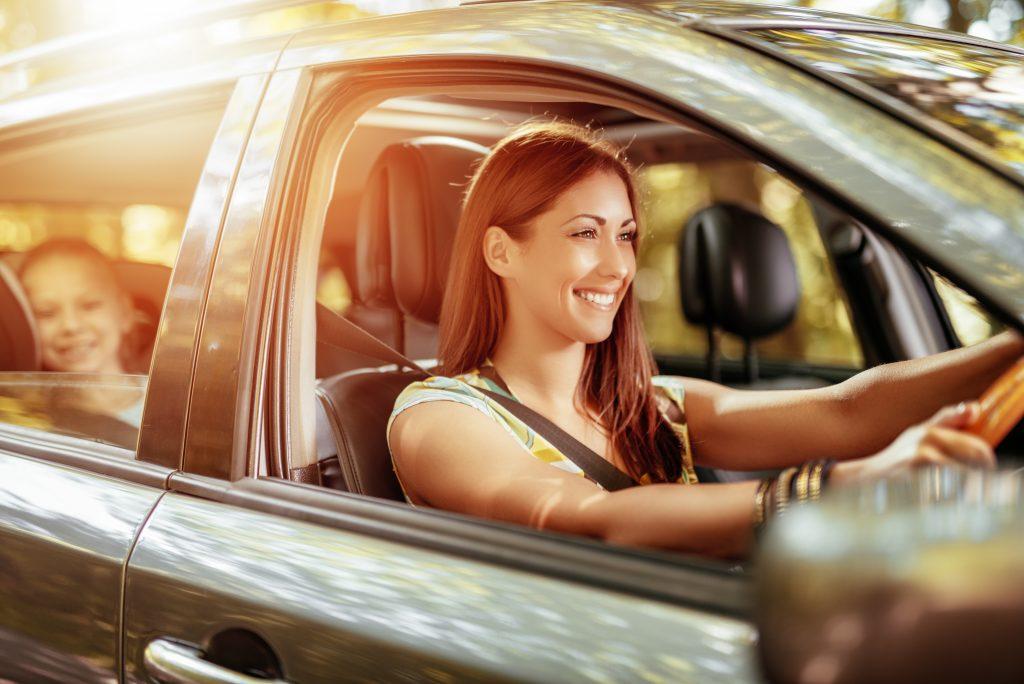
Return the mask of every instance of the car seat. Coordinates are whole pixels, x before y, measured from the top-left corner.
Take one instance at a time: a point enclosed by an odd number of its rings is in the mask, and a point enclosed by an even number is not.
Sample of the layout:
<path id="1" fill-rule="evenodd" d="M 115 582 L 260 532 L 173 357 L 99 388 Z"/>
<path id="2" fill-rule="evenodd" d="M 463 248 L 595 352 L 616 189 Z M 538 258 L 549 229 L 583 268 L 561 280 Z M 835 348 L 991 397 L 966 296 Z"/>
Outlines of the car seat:
<path id="1" fill-rule="evenodd" d="M 826 381 L 811 377 L 759 378 L 755 342 L 782 331 L 794 320 L 802 297 L 794 259 L 786 236 L 781 228 L 760 214 L 735 205 L 722 203 L 710 206 L 696 213 L 688 222 L 678 242 L 680 300 L 685 318 L 692 323 L 705 326 L 708 332 L 707 377 L 719 382 L 716 329 L 739 336 L 745 342 L 746 382 L 743 389 L 809 388 L 827 385 Z"/>
<path id="2" fill-rule="evenodd" d="M 41 351 L 33 314 L 16 275 L 8 265 L 0 260 L 0 371 L 36 371 L 40 369 L 41 361 Z"/>
<path id="3" fill-rule="evenodd" d="M 399 351 L 419 358 L 436 356 L 436 333 L 452 245 L 460 216 L 463 192 L 476 163 L 486 154 L 487 148 L 467 141 L 446 137 L 423 137 L 388 146 L 380 155 L 370 174 L 370 183 L 362 200 L 357 237 L 356 285 L 362 302 L 394 311 Z M 392 468 L 385 427 L 397 396 L 414 378 L 413 374 L 386 367 L 352 370 L 320 380 L 316 390 L 321 425 L 326 424 L 333 438 L 324 451 L 318 442 L 320 481 L 325 485 L 365 495 L 405 501 Z M 318 316 L 337 315 L 319 306 Z"/>

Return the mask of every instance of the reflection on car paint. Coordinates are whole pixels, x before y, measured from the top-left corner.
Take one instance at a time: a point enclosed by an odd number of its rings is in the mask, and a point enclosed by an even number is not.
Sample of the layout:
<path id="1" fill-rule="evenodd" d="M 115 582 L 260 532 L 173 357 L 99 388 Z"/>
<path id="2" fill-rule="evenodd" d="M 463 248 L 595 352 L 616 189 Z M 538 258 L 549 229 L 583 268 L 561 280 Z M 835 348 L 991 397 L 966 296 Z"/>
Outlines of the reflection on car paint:
<path id="1" fill-rule="evenodd" d="M 83 472 L 0 453 L 0 537 L 4 542 L 0 547 L 0 652 L 0 679 L 7 681 L 54 681 L 107 682 L 118 680 L 121 578 L 133 537 L 162 491 Z"/>
<path id="2" fill-rule="evenodd" d="M 148 639 L 160 636 L 187 640 L 195 634 L 213 635 L 228 628 L 249 628 L 268 641 L 295 680 L 322 681 L 330 679 L 504 681 L 621 681 L 732 682 L 753 680 L 753 629 L 746 622 L 416 549 L 369 537 L 171 493 L 163 499 L 141 535 L 129 568 L 126 656 L 130 676 L 141 677 L 141 656 Z"/>

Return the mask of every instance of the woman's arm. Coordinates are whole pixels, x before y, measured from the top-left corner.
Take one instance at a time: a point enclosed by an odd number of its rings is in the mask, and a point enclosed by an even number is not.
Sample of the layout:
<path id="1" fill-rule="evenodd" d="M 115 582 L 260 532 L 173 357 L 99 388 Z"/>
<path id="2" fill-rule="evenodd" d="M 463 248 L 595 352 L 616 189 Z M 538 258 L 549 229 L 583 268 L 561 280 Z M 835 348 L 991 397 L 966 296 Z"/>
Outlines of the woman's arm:
<path id="1" fill-rule="evenodd" d="M 389 439 L 396 467 L 409 493 L 432 507 L 566 533 L 583 535 L 625 545 L 678 550 L 722 557 L 740 557 L 746 554 L 752 541 L 751 526 L 756 482 L 691 486 L 672 484 L 638 487 L 609 493 L 582 477 L 555 468 L 532 456 L 500 425 L 471 407 L 452 402 L 436 401 L 416 405 L 403 411 L 393 422 Z"/>
<path id="2" fill-rule="evenodd" d="M 727 558 L 744 557 L 751 547 L 756 482 L 692 485 L 658 484 L 607 492 L 580 476 L 554 468 L 531 455 L 499 424 L 469 405 L 436 400 L 412 406 L 395 418 L 389 436 L 395 466 L 410 496 L 433 507 L 555 531 L 583 535 L 618 544 L 675 550 Z M 970 416 L 949 406 L 929 421 L 905 431 L 894 443 L 872 458 L 836 465 L 830 483 L 839 484 L 894 474 L 925 465 L 960 463 L 984 467 L 994 466 L 994 454 L 979 438 L 949 430 L 961 426 Z"/>
<path id="3" fill-rule="evenodd" d="M 697 463 L 714 467 L 755 470 L 788 466 L 819 458 L 851 459 L 879 452 L 909 426 L 923 420 L 943 406 L 978 397 L 1009 365 L 1024 354 L 1024 339 L 1011 330 L 975 346 L 953 350 L 917 359 L 887 364 L 866 370 L 836 386 L 806 390 L 768 391 L 733 390 L 704 380 L 686 379 L 686 409 L 691 443 Z"/>

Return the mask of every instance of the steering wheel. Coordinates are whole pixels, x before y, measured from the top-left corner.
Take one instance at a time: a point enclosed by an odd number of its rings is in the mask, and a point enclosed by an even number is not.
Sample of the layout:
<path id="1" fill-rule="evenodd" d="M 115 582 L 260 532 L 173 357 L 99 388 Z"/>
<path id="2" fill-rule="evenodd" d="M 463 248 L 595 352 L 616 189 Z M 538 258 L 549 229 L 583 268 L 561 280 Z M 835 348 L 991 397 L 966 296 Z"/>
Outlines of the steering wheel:
<path id="1" fill-rule="evenodd" d="M 1024 416 L 1024 356 L 994 381 L 985 391 L 979 399 L 982 409 L 981 415 L 966 430 L 979 436 L 995 448 Z"/>

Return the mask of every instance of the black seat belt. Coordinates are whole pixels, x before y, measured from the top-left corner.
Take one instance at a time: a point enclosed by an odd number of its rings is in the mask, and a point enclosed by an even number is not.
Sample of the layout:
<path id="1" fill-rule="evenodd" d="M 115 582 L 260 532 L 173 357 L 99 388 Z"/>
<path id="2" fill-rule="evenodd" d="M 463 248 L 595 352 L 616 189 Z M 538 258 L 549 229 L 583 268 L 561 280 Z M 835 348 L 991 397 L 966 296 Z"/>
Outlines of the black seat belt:
<path id="1" fill-rule="evenodd" d="M 615 491 L 638 485 L 636 481 L 547 418 L 509 396 L 487 389 L 475 388 L 487 395 L 544 438 L 582 470 L 585 475 L 608 491 Z M 362 328 L 318 303 L 317 308 L 318 337 L 320 341 L 333 347 L 383 361 L 393 363 L 400 368 L 408 368 L 417 377 L 427 378 L 431 375 L 414 361 L 396 351 Z"/>

